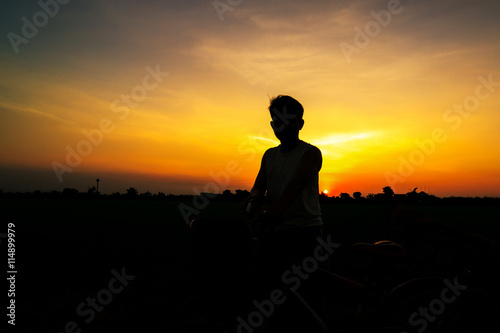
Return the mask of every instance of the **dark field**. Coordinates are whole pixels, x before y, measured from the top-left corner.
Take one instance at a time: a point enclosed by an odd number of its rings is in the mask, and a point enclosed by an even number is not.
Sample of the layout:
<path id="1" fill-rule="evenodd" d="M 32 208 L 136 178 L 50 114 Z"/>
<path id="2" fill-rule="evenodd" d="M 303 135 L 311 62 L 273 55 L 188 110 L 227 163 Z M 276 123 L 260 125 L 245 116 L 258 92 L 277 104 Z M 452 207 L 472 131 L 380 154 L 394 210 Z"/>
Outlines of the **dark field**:
<path id="1" fill-rule="evenodd" d="M 2 226 L 1 233 L 6 233 L 7 223 L 14 223 L 16 234 L 16 261 L 18 273 L 16 284 L 16 327 L 19 332 L 84 332 L 152 332 L 167 312 L 193 292 L 194 288 L 187 287 L 192 278 L 190 234 L 175 201 L 38 199 L 3 198 L 1 202 Z M 403 243 L 416 262 L 437 265 L 459 265 L 474 269 L 481 283 L 494 292 L 498 280 L 500 229 L 500 206 L 448 206 L 414 205 L 410 206 L 335 204 L 322 204 L 325 234 L 329 234 L 347 250 L 352 243 L 391 239 Z M 227 216 L 243 219 L 236 211 L 238 202 L 212 202 L 196 216 Z M 90 302 L 97 297 L 106 302 L 98 311 L 91 310 Z M 121 288 L 116 275 L 126 276 Z M 2 248 L 6 251 L 5 242 L 2 238 Z M 345 251 L 346 259 L 351 254 Z"/>

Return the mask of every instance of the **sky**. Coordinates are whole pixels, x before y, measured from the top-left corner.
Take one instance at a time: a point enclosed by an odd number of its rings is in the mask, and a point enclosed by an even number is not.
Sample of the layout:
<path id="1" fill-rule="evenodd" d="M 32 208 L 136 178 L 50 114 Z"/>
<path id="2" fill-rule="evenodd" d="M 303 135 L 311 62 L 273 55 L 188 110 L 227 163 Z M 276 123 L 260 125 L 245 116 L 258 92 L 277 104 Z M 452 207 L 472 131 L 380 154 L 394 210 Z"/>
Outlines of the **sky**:
<path id="1" fill-rule="evenodd" d="M 416 188 L 438 196 L 500 196 L 500 38 L 499 1 L 449 0 L 331 1 L 195 0 L 95 1 L 71 0 L 13 1 L 2 1 L 0 28 L 0 190 L 6 191 L 60 190 L 74 187 L 84 192 L 100 178 L 99 189 L 102 193 L 124 192 L 130 187 L 154 193 L 192 194 L 252 188 L 264 151 L 279 144 L 269 124 L 269 98 L 283 93 L 297 99 L 304 107 L 304 125 L 299 138 L 320 148 L 324 157 L 319 186 L 331 195 L 359 191 L 364 195 L 381 192 L 388 185 L 401 194 Z"/>

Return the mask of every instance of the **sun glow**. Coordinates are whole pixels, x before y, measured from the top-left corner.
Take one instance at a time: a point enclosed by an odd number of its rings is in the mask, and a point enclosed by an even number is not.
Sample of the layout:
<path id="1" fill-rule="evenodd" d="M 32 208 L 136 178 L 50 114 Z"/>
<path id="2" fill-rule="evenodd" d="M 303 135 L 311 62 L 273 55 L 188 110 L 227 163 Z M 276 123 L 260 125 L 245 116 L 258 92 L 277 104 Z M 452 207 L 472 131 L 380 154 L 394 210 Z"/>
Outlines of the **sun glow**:
<path id="1" fill-rule="evenodd" d="M 358 134 L 341 134 L 333 135 L 326 137 L 318 139 L 315 143 L 322 146 L 327 145 L 342 144 L 350 142 L 356 140 L 366 139 L 372 136 L 370 133 L 362 133 Z"/>

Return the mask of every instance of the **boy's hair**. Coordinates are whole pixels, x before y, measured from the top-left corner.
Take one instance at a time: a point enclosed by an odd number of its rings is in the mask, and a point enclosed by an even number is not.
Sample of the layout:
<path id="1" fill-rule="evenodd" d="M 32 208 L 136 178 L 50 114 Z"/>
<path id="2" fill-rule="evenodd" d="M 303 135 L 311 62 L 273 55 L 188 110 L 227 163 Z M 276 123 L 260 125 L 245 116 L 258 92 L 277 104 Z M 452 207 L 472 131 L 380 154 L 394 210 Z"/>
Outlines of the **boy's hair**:
<path id="1" fill-rule="evenodd" d="M 277 109 L 279 112 L 283 112 L 284 107 L 286 106 L 287 113 L 291 113 L 297 115 L 298 119 L 302 119 L 304 111 L 303 106 L 295 99 L 289 96 L 285 95 L 279 95 L 270 99 L 270 105 L 268 109 L 273 117 L 273 109 Z"/>

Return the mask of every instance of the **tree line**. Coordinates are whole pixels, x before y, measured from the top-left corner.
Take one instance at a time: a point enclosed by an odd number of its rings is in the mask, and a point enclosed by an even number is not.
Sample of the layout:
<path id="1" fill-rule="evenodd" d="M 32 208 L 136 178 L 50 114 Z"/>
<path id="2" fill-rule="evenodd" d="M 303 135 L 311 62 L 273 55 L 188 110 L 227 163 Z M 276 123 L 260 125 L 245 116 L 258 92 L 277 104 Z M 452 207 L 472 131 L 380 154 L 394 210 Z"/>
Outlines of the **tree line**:
<path id="1" fill-rule="evenodd" d="M 457 197 L 453 196 L 449 197 L 438 197 L 427 193 L 423 191 L 417 191 L 417 188 L 403 194 L 396 194 L 390 186 L 383 187 L 381 193 L 369 193 L 364 196 L 361 192 L 357 191 L 351 194 L 342 192 L 337 196 L 329 196 L 324 193 L 319 194 L 320 203 L 364 204 L 395 203 L 463 204 L 500 205 L 500 197 Z M 142 200 L 187 201 L 193 200 L 196 194 L 167 194 L 163 192 L 152 193 L 148 191 L 141 193 L 134 187 L 127 188 L 123 193 L 117 192 L 110 194 L 101 194 L 96 187 L 89 187 L 86 192 L 82 192 L 74 188 L 66 188 L 61 191 L 54 190 L 45 192 L 38 190 L 31 192 L 4 192 L 0 190 L 0 197 L 40 198 L 83 199 Z M 238 189 L 233 192 L 227 188 L 223 193 L 209 195 L 211 201 L 230 201 L 239 202 L 245 199 L 250 193 L 250 191 Z"/>

